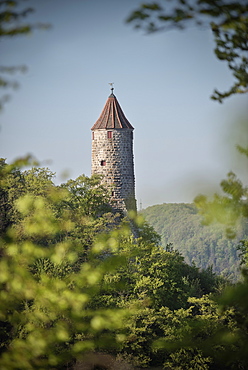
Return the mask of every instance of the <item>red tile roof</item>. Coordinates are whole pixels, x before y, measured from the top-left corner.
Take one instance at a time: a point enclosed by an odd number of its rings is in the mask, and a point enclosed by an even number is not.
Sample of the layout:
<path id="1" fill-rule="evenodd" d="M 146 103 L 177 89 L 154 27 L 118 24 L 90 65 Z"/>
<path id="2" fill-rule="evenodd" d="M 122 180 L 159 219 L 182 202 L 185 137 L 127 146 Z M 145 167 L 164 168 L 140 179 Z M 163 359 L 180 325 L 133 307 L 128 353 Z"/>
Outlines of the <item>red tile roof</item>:
<path id="1" fill-rule="evenodd" d="M 91 129 L 91 130 L 102 129 L 118 129 L 123 128 L 134 129 L 130 123 L 125 116 L 119 104 L 117 99 L 113 93 L 108 97 L 108 98 L 102 112 L 100 116 L 96 122 Z"/>

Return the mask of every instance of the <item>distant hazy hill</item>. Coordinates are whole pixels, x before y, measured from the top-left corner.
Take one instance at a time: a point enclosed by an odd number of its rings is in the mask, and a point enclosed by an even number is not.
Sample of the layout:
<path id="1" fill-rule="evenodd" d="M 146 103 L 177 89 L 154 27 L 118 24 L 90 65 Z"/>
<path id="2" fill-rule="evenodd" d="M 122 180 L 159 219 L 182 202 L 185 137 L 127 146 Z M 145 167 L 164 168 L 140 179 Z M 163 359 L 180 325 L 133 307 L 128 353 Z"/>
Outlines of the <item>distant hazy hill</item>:
<path id="1" fill-rule="evenodd" d="M 239 262 L 238 253 L 236 249 L 239 240 L 244 239 L 248 234 L 248 225 L 245 226 L 240 224 L 237 229 L 237 237 L 233 240 L 226 239 L 224 228 L 220 225 L 203 226 L 201 223 L 201 217 L 197 212 L 196 207 L 192 204 L 169 204 L 155 205 L 147 208 L 141 212 L 150 225 L 161 235 L 164 248 L 168 243 L 173 243 L 174 249 L 178 249 L 185 258 L 186 263 L 190 264 L 194 263 L 201 268 L 206 268 L 212 265 L 214 273 L 225 275 L 236 281 L 239 274 Z"/>

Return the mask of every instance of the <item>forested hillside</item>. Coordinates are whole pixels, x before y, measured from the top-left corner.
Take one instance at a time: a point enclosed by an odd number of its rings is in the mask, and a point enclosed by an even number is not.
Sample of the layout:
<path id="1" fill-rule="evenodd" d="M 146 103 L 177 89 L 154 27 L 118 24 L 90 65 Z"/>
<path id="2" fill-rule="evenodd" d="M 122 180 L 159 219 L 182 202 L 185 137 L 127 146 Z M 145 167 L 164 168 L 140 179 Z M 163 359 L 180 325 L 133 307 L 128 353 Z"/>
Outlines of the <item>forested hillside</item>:
<path id="1" fill-rule="evenodd" d="M 29 164 L 25 158 L 12 165 L 6 164 L 4 160 L 0 160 L 0 331 L 1 338 L 0 353 L 0 369 L 12 370 L 19 369 L 61 369 L 74 370 L 85 367 L 89 356 L 94 363 L 98 358 L 96 353 L 107 353 L 111 361 L 117 361 L 116 369 L 126 365 L 142 367 L 167 365 L 174 366 L 175 356 L 172 352 L 153 348 L 153 343 L 164 338 L 172 340 L 178 337 L 177 330 L 185 326 L 185 319 L 194 320 L 192 305 L 203 305 L 207 296 L 219 290 L 223 280 L 211 273 L 186 264 L 182 256 L 176 251 L 163 249 L 158 243 L 160 239 L 149 225 L 140 220 L 135 225 L 139 233 L 139 238 L 134 238 L 130 230 L 128 218 L 117 222 L 108 204 L 108 189 L 101 185 L 99 176 L 95 175 L 90 178 L 82 175 L 57 187 L 53 181 L 55 174 L 48 169 L 36 167 L 23 171 L 17 166 Z M 197 362 L 199 355 L 189 353 L 190 361 Z M 200 355 L 200 361 L 207 363 L 208 359 Z M 178 353 L 176 361 L 182 356 Z"/>
<path id="2" fill-rule="evenodd" d="M 213 272 L 227 276 L 232 280 L 236 280 L 239 275 L 239 260 L 237 248 L 238 242 L 243 239 L 248 235 L 248 224 L 240 223 L 237 227 L 237 234 L 234 240 L 228 239 L 225 234 L 225 228 L 221 225 L 213 224 L 206 226 L 202 225 L 202 217 L 197 212 L 196 207 L 192 204 L 169 204 L 155 205 L 142 210 L 142 214 L 148 222 L 161 236 L 161 241 L 164 248 L 169 243 L 173 243 L 173 247 L 178 250 L 184 257 L 186 263 L 191 264 L 195 263 L 199 267 L 205 269 L 212 265 Z"/>

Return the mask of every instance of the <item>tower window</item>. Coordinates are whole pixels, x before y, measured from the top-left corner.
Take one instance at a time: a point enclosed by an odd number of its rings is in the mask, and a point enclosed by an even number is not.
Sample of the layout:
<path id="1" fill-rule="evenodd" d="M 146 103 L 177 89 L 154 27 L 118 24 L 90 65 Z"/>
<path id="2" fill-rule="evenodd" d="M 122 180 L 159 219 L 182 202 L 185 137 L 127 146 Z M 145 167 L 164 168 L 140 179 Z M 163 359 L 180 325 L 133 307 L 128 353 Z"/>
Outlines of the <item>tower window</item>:
<path id="1" fill-rule="evenodd" d="M 106 166 L 106 161 L 105 160 L 101 160 L 100 164 L 102 165 L 100 166 Z"/>
<path id="2" fill-rule="evenodd" d="M 92 140 L 94 140 L 94 132 L 92 132 Z"/>
<path id="3" fill-rule="evenodd" d="M 107 131 L 107 138 L 110 139 L 112 138 L 112 131 Z"/>

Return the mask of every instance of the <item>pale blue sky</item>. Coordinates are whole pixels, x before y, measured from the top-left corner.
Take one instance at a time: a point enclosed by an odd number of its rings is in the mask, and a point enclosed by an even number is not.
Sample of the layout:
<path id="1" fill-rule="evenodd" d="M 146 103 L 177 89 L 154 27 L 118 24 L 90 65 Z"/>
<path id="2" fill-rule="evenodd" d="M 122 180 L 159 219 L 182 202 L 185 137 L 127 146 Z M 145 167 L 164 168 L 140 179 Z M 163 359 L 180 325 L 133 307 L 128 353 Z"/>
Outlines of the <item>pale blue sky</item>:
<path id="1" fill-rule="evenodd" d="M 227 153 L 228 144 L 232 148 L 236 142 L 235 130 L 229 135 L 229 128 L 247 114 L 247 96 L 229 98 L 223 105 L 209 100 L 214 87 L 222 91 L 231 86 L 232 78 L 225 64 L 216 59 L 213 52 L 214 45 L 210 31 L 193 28 L 183 32 L 173 31 L 148 36 L 141 31 L 137 32 L 124 20 L 141 0 L 41 0 L 32 0 L 26 3 L 34 6 L 37 12 L 28 19 L 34 21 L 50 22 L 53 26 L 49 31 L 36 31 L 31 35 L 1 41 L 0 65 L 10 65 L 27 64 L 28 72 L 21 76 L 16 76 L 21 85 L 1 114 L 0 156 L 6 158 L 8 162 L 21 155 L 32 153 L 46 166 L 57 173 L 56 183 L 61 182 L 61 174 L 68 169 L 70 178 L 75 178 L 83 173 L 89 176 L 91 165 L 91 128 L 99 116 L 110 92 L 108 82 L 115 82 L 115 94 L 126 116 L 134 127 L 134 147 L 137 202 L 142 201 L 143 207 L 166 202 L 191 202 L 198 193 L 206 192 L 221 180 L 230 169 L 241 171 Z"/>

